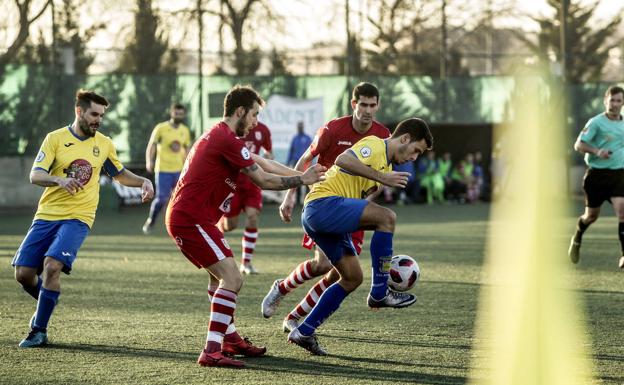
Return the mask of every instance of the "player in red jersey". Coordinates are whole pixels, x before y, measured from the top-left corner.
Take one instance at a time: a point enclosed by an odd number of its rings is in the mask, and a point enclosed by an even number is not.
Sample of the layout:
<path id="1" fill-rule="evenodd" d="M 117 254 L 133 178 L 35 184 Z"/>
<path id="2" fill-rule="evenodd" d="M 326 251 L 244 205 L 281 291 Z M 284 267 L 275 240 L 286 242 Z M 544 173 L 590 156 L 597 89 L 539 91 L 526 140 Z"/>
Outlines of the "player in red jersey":
<path id="1" fill-rule="evenodd" d="M 264 189 L 281 190 L 312 184 L 323 179 L 325 168 L 319 165 L 302 173 L 251 153 L 240 138 L 246 135 L 257 123 L 257 115 L 263 100 L 252 87 L 237 85 L 229 91 L 224 100 L 224 119 L 200 137 L 190 151 L 167 209 L 166 222 L 167 231 L 183 254 L 195 265 L 208 271 L 210 278 L 208 293 L 211 304 L 211 310 L 206 344 L 197 361 L 201 366 L 216 366 L 239 367 L 244 366 L 244 362 L 230 357 L 231 355 L 260 356 L 265 354 L 267 348 L 254 346 L 246 339 L 241 338 L 234 325 L 234 314 L 238 293 L 242 285 L 242 279 L 231 250 L 220 231 L 216 226 L 223 214 L 227 212 L 235 192 L 238 175 L 242 172 L 251 177 L 252 181 Z"/>
<path id="2" fill-rule="evenodd" d="M 353 114 L 332 120 L 319 129 L 312 144 L 295 165 L 295 170 L 305 170 L 314 157 L 318 156 L 317 163 L 329 168 L 333 165 L 336 157 L 361 139 L 368 136 L 374 135 L 383 139 L 390 137 L 390 131 L 382 124 L 373 119 L 379 107 L 379 91 L 373 84 L 362 82 L 354 87 L 352 95 L 351 105 L 353 109 Z M 310 249 L 315 248 L 314 258 L 306 260 L 297 266 L 286 278 L 276 280 L 262 302 L 262 313 L 265 318 L 271 317 L 277 309 L 282 298 L 294 289 L 309 280 L 327 273 L 308 293 L 304 299 L 293 309 L 283 321 L 283 328 L 286 333 L 296 327 L 299 319 L 304 318 L 311 310 L 324 290 L 339 278 L 327 257 L 318 247 L 314 248 L 314 241 L 305 234 L 301 246 Z M 290 222 L 292 218 L 292 213 L 295 203 L 296 191 L 292 189 L 287 192 L 280 208 L 280 215 L 285 222 Z M 352 240 L 359 256 L 361 250 L 365 231 L 357 231 L 352 234 Z"/>
<path id="3" fill-rule="evenodd" d="M 234 230 L 238 225 L 238 218 L 241 212 L 244 211 L 246 218 L 244 231 L 242 241 L 242 251 L 240 271 L 246 274 L 255 274 L 258 272 L 251 263 L 258 235 L 258 225 L 259 215 L 262 208 L 262 190 L 252 182 L 252 180 L 247 175 L 240 173 L 236 182 L 237 188 L 230 205 L 230 209 L 221 220 L 218 227 L 225 233 Z M 261 149 L 264 149 L 264 157 L 273 160 L 271 134 L 268 127 L 259 121 L 257 126 L 253 127 L 249 133 L 243 139 L 243 141 L 250 152 L 259 155 Z"/>

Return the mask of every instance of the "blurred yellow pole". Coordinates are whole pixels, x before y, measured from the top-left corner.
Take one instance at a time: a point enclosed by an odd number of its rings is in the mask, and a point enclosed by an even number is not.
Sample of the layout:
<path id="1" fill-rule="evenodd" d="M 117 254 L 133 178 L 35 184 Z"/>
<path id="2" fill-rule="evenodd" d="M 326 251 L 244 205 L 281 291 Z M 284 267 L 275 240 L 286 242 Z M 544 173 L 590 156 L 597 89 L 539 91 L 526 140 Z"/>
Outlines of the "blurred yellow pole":
<path id="1" fill-rule="evenodd" d="M 501 146 L 505 181 L 492 208 L 482 291 L 476 325 L 476 339 L 470 383 L 500 385 L 522 384 L 541 385 L 584 385 L 592 382 L 592 366 L 588 354 L 589 346 L 585 335 L 583 309 L 576 298 L 569 279 L 566 237 L 570 224 L 565 222 L 569 202 L 566 185 L 565 137 L 560 86 L 541 74 L 518 75 L 512 102 L 513 112 L 510 124 L 496 129 Z"/>

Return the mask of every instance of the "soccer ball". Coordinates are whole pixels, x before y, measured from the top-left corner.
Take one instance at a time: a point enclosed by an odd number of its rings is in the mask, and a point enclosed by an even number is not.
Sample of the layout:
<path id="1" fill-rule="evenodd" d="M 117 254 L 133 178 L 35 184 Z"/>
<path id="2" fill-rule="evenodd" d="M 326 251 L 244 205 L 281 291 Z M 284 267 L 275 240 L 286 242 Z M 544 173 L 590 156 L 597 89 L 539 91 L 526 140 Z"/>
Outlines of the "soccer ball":
<path id="1" fill-rule="evenodd" d="M 391 264 L 389 272 L 388 285 L 392 290 L 402 292 L 407 291 L 414 287 L 420 277 L 420 269 L 418 264 L 412 257 L 405 255 L 397 255 L 391 258 Z"/>

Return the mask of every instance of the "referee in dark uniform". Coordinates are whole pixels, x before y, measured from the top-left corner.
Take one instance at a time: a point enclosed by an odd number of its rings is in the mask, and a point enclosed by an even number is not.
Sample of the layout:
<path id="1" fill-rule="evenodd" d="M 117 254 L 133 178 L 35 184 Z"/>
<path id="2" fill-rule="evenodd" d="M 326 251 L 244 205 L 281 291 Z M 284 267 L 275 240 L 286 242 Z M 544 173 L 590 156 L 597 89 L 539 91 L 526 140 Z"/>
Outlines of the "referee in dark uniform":
<path id="1" fill-rule="evenodd" d="M 619 267 L 624 269 L 624 122 L 621 112 L 624 101 L 624 88 L 617 86 L 610 86 L 606 92 L 604 99 L 605 112 L 595 116 L 589 120 L 575 142 L 574 149 L 584 155 L 585 162 L 588 167 L 583 180 L 583 187 L 585 194 L 585 212 L 578 218 L 576 231 L 571 240 L 568 253 L 571 261 L 576 264 L 579 260 L 581 243 L 583 234 L 591 224 L 598 219 L 602 203 L 610 201 L 618 218 L 618 234 L 621 246 L 621 251 L 619 261 Z"/>

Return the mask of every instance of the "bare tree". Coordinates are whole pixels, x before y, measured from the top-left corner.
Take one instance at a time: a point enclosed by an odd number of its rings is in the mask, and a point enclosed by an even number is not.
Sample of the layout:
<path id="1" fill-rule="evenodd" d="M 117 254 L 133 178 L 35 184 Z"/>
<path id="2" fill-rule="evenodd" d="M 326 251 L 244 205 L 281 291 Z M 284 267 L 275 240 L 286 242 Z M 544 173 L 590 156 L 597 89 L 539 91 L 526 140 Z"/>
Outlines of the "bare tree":
<path id="1" fill-rule="evenodd" d="M 19 51 L 28 39 L 29 35 L 29 30 L 32 23 L 42 16 L 45 11 L 51 4 L 53 0 L 48 0 L 43 4 L 39 10 L 33 12 L 32 9 L 33 5 L 31 0 L 14 0 L 15 5 L 18 9 L 19 13 L 19 29 L 16 38 L 9 46 L 6 52 L 0 55 L 0 74 L 4 71 L 4 67 L 14 59 Z"/>

